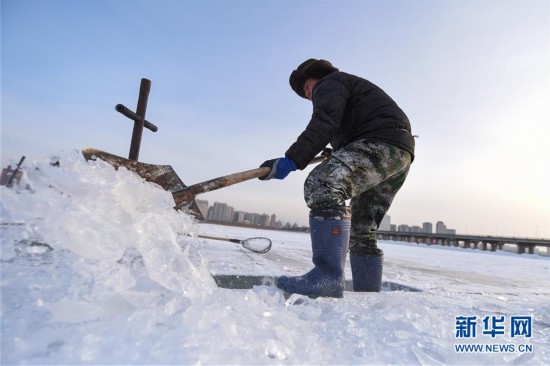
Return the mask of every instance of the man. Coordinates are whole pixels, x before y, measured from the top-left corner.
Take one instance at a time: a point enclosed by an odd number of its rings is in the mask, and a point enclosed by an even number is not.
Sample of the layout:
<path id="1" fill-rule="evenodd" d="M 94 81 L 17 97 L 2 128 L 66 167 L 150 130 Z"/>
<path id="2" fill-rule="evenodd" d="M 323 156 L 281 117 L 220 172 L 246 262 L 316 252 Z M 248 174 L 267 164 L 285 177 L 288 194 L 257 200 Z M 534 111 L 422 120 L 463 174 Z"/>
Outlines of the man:
<path id="1" fill-rule="evenodd" d="M 376 232 L 395 195 L 404 182 L 414 155 L 414 142 L 408 117 L 382 89 L 365 79 L 340 71 L 326 60 L 308 59 L 290 74 L 290 85 L 298 95 L 312 101 L 313 111 L 311 119 L 306 128 L 286 152 L 284 157 L 266 161 L 260 167 L 271 167 L 270 173 L 260 179 L 283 179 L 292 171 L 305 168 L 312 159 L 330 143 L 333 149 L 328 159 L 311 171 L 304 184 L 305 201 L 310 210 L 309 215 L 314 268 L 303 276 L 278 278 L 276 285 L 287 293 L 297 293 L 313 297 L 343 297 L 344 287 L 344 269 L 347 252 L 349 247 L 354 291 L 380 291 L 383 265 L 383 252 L 377 247 Z M 350 208 L 344 202 L 351 198 Z"/>

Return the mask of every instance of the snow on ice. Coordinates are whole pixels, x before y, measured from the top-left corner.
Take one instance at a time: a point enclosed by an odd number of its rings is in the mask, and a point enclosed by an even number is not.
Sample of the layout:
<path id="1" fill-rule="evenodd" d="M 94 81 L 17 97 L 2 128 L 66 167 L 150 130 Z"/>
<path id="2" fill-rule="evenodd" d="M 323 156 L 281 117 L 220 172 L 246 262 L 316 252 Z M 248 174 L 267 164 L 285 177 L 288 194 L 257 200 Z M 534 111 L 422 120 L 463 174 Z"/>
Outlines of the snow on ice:
<path id="1" fill-rule="evenodd" d="M 302 274 L 311 268 L 309 235 L 305 234 L 199 224 L 181 212 L 174 211 L 171 194 L 123 169 L 116 171 L 105 162 L 85 162 L 78 151 L 62 153 L 59 168 L 46 161 L 27 168 L 23 184 L 18 189 L 1 188 L 1 364 L 439 364 L 510 364 L 539 365 L 550 364 L 550 259 L 541 256 L 497 253 L 390 242 L 380 243 L 385 252 L 384 281 L 421 291 L 386 291 L 376 294 L 346 292 L 344 299 L 309 299 L 294 295 L 287 300 L 270 284 L 243 290 L 218 288 L 211 274 L 269 276 Z M 272 251 L 263 255 L 250 252 L 238 244 L 197 238 L 200 234 L 242 239 L 261 235 L 273 239 Z M 526 316 L 532 320 L 532 335 L 509 333 L 513 316 Z M 459 335 L 458 316 L 473 319 L 476 335 Z M 484 349 L 459 352 L 456 345 L 481 345 Z M 488 335 L 483 331 L 502 329 L 504 334 Z M 27 183 L 33 190 L 22 188 Z"/>

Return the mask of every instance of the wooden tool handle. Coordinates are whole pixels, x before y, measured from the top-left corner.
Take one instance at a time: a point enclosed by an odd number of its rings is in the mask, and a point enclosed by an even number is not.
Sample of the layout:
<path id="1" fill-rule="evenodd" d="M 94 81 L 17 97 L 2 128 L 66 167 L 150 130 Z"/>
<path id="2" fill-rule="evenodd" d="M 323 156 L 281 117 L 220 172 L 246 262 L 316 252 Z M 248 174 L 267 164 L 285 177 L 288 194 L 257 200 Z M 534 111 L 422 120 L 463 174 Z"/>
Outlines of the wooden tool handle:
<path id="1" fill-rule="evenodd" d="M 264 167 L 231 174 L 192 185 L 172 193 L 177 202 L 179 198 L 194 196 L 198 194 L 212 191 L 249 180 L 261 177 L 269 173 L 271 169 L 268 167 Z M 314 164 L 322 161 L 326 159 L 326 156 L 317 156 L 308 164 Z"/>

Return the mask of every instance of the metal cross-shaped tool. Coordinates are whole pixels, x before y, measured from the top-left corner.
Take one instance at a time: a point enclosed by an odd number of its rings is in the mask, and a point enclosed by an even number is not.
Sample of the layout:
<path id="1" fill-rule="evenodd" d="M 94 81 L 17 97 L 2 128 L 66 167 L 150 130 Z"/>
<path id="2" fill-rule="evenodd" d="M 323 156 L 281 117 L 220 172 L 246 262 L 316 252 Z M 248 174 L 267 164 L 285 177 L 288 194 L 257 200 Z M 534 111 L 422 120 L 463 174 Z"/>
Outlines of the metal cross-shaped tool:
<path id="1" fill-rule="evenodd" d="M 135 113 L 120 103 L 115 106 L 116 111 L 133 120 L 134 125 L 129 155 L 128 160 L 138 161 L 141 142 L 143 129 L 145 127 L 154 132 L 158 131 L 158 127 L 145 119 L 147 105 L 151 84 L 150 80 L 143 78 L 141 80 L 139 96 L 136 111 Z"/>

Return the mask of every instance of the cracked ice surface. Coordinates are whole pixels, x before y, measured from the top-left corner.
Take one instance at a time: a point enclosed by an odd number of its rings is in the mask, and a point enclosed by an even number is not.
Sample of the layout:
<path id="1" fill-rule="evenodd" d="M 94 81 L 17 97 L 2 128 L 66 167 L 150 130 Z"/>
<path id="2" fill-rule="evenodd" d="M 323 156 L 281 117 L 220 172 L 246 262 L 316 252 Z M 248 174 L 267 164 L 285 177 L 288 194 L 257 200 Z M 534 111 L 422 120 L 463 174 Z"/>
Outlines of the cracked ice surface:
<path id="1" fill-rule="evenodd" d="M 380 244 L 385 253 L 384 280 L 419 288 L 422 292 L 390 291 L 374 294 L 346 293 L 344 299 L 307 299 L 295 296 L 285 301 L 280 292 L 269 286 L 258 286 L 248 290 L 218 289 L 209 273 L 259 275 L 301 274 L 311 268 L 310 242 L 307 234 L 231 227 L 195 223 L 189 216 L 174 211 L 171 195 L 123 169 L 116 171 L 102 162 L 86 163 L 76 151 L 61 155 L 61 167 L 50 166 L 46 160 L 27 170 L 26 181 L 34 191 L 1 189 L 1 364 L 438 364 L 517 364 L 542 365 L 550 363 L 550 259 L 541 256 L 486 252 L 386 242 Z M 532 338 L 512 337 L 508 333 L 493 338 L 483 334 L 483 317 L 504 316 L 508 322 L 513 315 L 532 315 Z M 267 236 L 273 240 L 272 251 L 263 255 L 252 253 L 238 244 L 196 238 L 197 233 L 239 239 L 257 236 Z M 530 344 L 534 352 L 457 353 L 454 348 L 457 343 L 514 345 Z M 456 337 L 456 316 L 477 316 L 477 337 L 464 340 Z M 347 278 L 352 278 L 347 265 Z"/>

